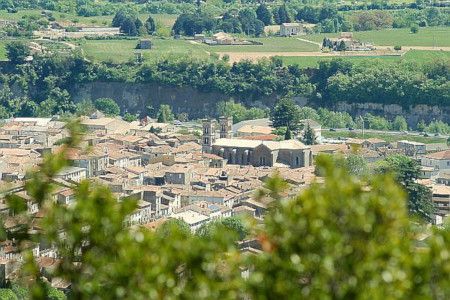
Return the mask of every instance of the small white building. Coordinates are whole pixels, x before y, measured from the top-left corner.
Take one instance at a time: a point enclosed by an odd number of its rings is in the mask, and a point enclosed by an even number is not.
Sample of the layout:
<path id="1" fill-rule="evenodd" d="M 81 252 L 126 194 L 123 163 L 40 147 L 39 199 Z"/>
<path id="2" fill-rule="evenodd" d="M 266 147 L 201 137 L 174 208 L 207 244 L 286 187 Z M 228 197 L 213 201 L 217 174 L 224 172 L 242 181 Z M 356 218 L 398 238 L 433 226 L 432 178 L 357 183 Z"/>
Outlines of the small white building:
<path id="1" fill-rule="evenodd" d="M 187 211 L 180 212 L 172 215 L 173 218 L 182 220 L 188 224 L 192 232 L 194 232 L 198 230 L 202 225 L 208 222 L 209 222 L 210 218 L 204 215 L 193 210 L 185 210 Z"/>
<path id="2" fill-rule="evenodd" d="M 69 180 L 76 182 L 80 182 L 85 179 L 86 179 L 86 169 L 77 167 L 67 167 L 60 171 L 55 177 L 60 179 Z"/>
<path id="3" fill-rule="evenodd" d="M 426 153 L 426 145 L 423 143 L 405 140 L 402 140 L 397 142 L 397 148 L 403 150 L 405 153 L 405 155 L 416 157 L 414 156 L 418 155 L 422 155 Z"/>
<path id="4" fill-rule="evenodd" d="M 441 170 L 450 169 L 450 150 L 445 150 L 447 151 L 442 151 L 434 153 L 429 154 L 424 156 L 421 161 L 422 166 L 432 167 L 438 170 Z"/>
<path id="5" fill-rule="evenodd" d="M 283 36 L 287 36 L 302 35 L 305 33 L 304 30 L 303 25 L 299 23 L 282 23 L 280 26 L 280 35 Z"/>

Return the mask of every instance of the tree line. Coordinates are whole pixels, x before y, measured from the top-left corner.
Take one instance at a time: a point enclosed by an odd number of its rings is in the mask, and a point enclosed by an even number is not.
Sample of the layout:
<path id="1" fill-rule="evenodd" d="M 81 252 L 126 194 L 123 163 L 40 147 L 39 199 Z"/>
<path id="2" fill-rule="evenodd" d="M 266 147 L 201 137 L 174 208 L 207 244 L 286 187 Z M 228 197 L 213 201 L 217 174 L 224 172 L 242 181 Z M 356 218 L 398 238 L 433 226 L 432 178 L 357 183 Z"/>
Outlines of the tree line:
<path id="1" fill-rule="evenodd" d="M 306 70 L 294 65 L 284 66 L 279 58 L 262 60 L 258 62 L 242 61 L 231 65 L 222 60 L 192 58 L 188 57 L 165 57 L 140 64 L 123 64 L 117 65 L 87 61 L 80 52 L 65 56 L 53 55 L 35 55 L 33 62 L 27 63 L 25 59 L 29 52 L 22 42 L 13 42 L 7 45 L 8 56 L 15 67 L 10 71 L 3 70 L 0 79 L 2 86 L 0 93 L 1 112 L 5 115 L 26 115 L 59 114 L 63 112 L 73 112 L 75 107 L 68 92 L 75 83 L 106 81 L 145 83 L 155 83 L 173 86 L 189 86 L 204 92 L 217 92 L 233 97 L 237 100 L 256 101 L 263 99 L 290 95 L 304 97 L 317 106 L 330 107 L 341 101 L 352 103 L 369 103 L 398 104 L 405 107 L 420 104 L 447 106 L 450 102 L 450 74 L 448 62 L 444 59 L 422 64 L 406 63 L 384 64 L 380 62 L 376 64 L 356 63 L 343 59 L 335 59 L 320 62 L 316 69 Z"/>

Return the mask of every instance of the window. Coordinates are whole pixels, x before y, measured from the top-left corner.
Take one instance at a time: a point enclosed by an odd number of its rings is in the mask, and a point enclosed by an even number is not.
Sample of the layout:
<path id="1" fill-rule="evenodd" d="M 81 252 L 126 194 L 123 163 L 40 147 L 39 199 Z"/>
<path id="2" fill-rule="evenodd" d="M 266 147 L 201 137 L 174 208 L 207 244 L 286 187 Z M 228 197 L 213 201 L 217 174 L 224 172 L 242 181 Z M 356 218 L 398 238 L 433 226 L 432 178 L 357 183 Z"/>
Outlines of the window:
<path id="1" fill-rule="evenodd" d="M 299 166 L 299 158 L 297 155 L 296 160 L 296 166 Z"/>

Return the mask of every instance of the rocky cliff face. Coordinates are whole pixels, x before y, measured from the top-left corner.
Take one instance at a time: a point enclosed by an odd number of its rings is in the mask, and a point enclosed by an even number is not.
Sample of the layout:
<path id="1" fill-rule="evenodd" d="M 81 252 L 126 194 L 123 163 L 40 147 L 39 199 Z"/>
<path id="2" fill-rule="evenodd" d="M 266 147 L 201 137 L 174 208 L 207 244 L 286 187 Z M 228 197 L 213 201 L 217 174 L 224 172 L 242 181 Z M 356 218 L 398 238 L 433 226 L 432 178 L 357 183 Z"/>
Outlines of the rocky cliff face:
<path id="1" fill-rule="evenodd" d="M 450 124 L 450 106 L 443 106 L 443 107 L 423 105 L 419 105 L 404 107 L 394 104 L 389 105 L 376 103 L 353 103 L 339 102 L 331 109 L 338 111 L 344 111 L 348 112 L 353 116 L 358 115 L 362 115 L 366 113 L 370 113 L 376 115 L 380 115 L 392 120 L 397 116 L 400 115 L 404 116 L 410 126 L 414 126 L 421 120 L 428 122 L 435 120 L 441 120 Z"/>
<path id="2" fill-rule="evenodd" d="M 123 112 L 138 113 L 144 115 L 148 113 L 148 107 L 158 108 L 159 104 L 169 104 L 175 113 L 187 112 L 190 118 L 201 118 L 215 115 L 217 102 L 229 100 L 230 96 L 218 93 L 204 92 L 188 87 L 181 87 L 165 86 L 151 83 L 145 84 L 114 82 L 92 82 L 83 84 L 74 84 L 69 91 L 74 101 L 78 102 L 86 99 L 111 98 L 117 102 Z M 434 120 L 441 120 L 450 124 L 450 105 L 444 106 L 436 106 L 420 105 L 405 107 L 394 104 L 389 105 L 376 103 L 355 103 L 339 102 L 329 108 L 336 111 L 345 111 L 354 116 L 363 115 L 367 113 L 384 116 L 392 120 L 398 115 L 404 116 L 410 126 L 414 126 L 422 119 L 427 122 Z M 246 99 L 235 99 L 244 103 L 248 106 L 266 107 L 273 107 L 277 98 L 274 94 L 273 96 L 261 99 L 256 102 L 251 102 Z M 316 103 L 309 102 L 304 98 L 299 97 L 295 99 L 299 105 L 306 105 L 317 108 Z M 11 91 L 18 96 L 23 96 L 23 91 L 17 86 L 13 86 Z"/>
<path id="3" fill-rule="evenodd" d="M 145 114 L 149 105 L 156 109 L 160 104 L 167 104 L 171 105 L 175 113 L 187 112 L 191 118 L 201 118 L 208 115 L 212 116 L 215 112 L 216 104 L 220 101 L 228 100 L 230 97 L 221 93 L 202 92 L 189 87 L 178 87 L 164 86 L 150 83 L 144 84 L 113 82 L 94 82 L 83 84 L 75 84 L 70 92 L 74 101 L 80 101 L 84 99 L 95 99 L 105 97 L 114 99 L 120 106 L 123 111 Z M 418 105 L 411 107 L 404 107 L 393 104 L 389 105 L 374 103 L 352 103 L 340 102 L 329 108 L 338 111 L 344 111 L 349 112 L 352 116 L 368 113 L 384 116 L 390 119 L 394 119 L 398 115 L 405 116 L 410 125 L 414 126 L 422 119 L 428 122 L 434 119 L 442 120 L 450 124 L 450 106 L 446 106 L 440 107 L 436 106 Z M 257 102 L 248 102 L 247 99 L 235 99 L 243 102 L 249 106 L 264 106 L 273 107 L 276 100 L 276 96 L 264 98 Z M 297 102 L 301 105 L 309 105 L 316 108 L 315 103 L 309 103 L 304 99 L 298 97 Z"/>
<path id="4" fill-rule="evenodd" d="M 151 83 L 147 84 L 126 83 L 114 82 L 91 82 L 93 83 L 76 84 L 68 91 L 72 94 L 72 99 L 76 102 L 86 99 L 110 98 L 115 100 L 120 106 L 122 111 L 144 114 L 147 113 L 149 105 L 156 109 L 161 104 L 169 104 L 175 113 L 187 112 L 191 118 L 202 118 L 208 115 L 214 115 L 217 103 L 221 101 L 229 100 L 230 96 L 218 93 L 206 92 L 202 92 L 190 87 L 177 87 L 165 86 Z M 275 103 L 276 97 L 269 97 L 266 99 L 262 99 L 260 103 L 249 103 L 244 99 L 235 99 L 243 102 L 248 105 L 267 105 L 271 106 Z"/>

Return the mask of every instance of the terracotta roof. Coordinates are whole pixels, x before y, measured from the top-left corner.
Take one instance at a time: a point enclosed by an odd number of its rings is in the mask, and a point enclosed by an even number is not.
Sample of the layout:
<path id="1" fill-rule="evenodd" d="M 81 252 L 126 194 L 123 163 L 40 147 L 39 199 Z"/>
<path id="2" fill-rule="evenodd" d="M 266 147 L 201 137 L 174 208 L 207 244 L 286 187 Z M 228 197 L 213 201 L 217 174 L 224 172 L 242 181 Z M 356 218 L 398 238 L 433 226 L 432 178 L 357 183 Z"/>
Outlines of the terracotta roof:
<path id="1" fill-rule="evenodd" d="M 277 140 L 278 136 L 274 134 L 266 134 L 264 135 L 246 136 L 238 137 L 238 139 L 251 140 L 272 141 Z"/>
<path id="2" fill-rule="evenodd" d="M 441 160 L 450 160 L 450 150 L 445 150 L 447 151 L 442 151 L 426 155 L 427 158 Z"/>

